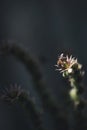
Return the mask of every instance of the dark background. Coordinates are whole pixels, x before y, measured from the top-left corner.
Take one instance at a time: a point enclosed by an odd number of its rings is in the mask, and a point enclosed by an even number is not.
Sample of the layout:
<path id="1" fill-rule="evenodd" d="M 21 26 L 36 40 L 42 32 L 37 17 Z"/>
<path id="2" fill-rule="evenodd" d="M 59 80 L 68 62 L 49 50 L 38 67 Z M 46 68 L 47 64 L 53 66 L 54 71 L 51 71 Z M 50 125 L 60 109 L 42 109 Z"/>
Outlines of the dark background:
<path id="1" fill-rule="evenodd" d="M 57 58 L 61 53 L 62 52 L 67 52 L 73 55 L 78 58 L 80 63 L 82 63 L 85 70 L 86 72 L 87 61 L 86 57 L 87 53 L 86 49 L 87 47 L 86 43 L 87 41 L 87 5 L 85 1 L 69 0 L 64 1 L 64 0 L 29 0 L 16 1 L 14 0 L 12 1 L 4 0 L 0 2 L 0 40 L 10 40 L 14 41 L 19 45 L 27 49 L 34 57 L 38 59 L 42 68 L 44 78 L 48 87 L 48 88 L 57 101 L 64 107 L 66 106 L 66 100 L 65 102 L 64 92 L 67 86 L 64 86 L 62 82 L 62 78 L 58 71 L 56 73 L 54 65 L 56 64 Z M 0 84 L 1 88 L 3 88 L 7 86 L 9 86 L 9 84 L 15 84 L 21 85 L 21 87 L 25 89 L 30 91 L 32 96 L 34 96 L 37 103 L 37 106 L 41 107 L 41 103 L 37 93 L 34 89 L 32 79 L 31 81 L 31 76 L 27 71 L 23 65 L 13 57 L 9 56 L 10 57 L 3 57 L 5 58 L 0 57 Z M 17 130 L 17 128 L 23 130 L 26 126 L 26 130 L 30 128 L 27 127 L 31 127 L 25 119 L 22 113 L 23 112 L 18 112 L 19 108 L 17 111 L 10 108 L 11 112 L 8 105 L 6 110 L 4 105 L 1 110 L 0 123 L 0 129 Z M 45 124 L 50 130 L 54 128 L 54 124 L 49 119 L 49 115 L 48 117 L 44 119 Z M 86 78 L 87 73 L 86 75 L 85 73 L 85 84 L 87 83 Z M 18 115 L 17 113 L 19 113 L 19 118 L 17 117 Z M 86 96 L 86 91 L 85 94 Z"/>

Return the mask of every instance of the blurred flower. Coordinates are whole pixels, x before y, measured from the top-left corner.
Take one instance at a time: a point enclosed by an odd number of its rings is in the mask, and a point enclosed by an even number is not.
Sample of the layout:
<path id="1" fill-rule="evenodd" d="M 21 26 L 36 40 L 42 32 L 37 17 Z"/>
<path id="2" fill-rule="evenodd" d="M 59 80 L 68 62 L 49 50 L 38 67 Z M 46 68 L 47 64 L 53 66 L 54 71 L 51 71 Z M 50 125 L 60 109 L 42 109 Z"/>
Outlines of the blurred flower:
<path id="1" fill-rule="evenodd" d="M 1 95 L 1 99 L 4 100 L 12 102 L 16 100 L 21 96 L 25 94 L 24 90 L 21 89 L 21 87 L 15 84 L 14 86 L 12 85 L 11 84 L 10 88 L 5 88 L 5 90 L 3 90 L 3 94 Z"/>

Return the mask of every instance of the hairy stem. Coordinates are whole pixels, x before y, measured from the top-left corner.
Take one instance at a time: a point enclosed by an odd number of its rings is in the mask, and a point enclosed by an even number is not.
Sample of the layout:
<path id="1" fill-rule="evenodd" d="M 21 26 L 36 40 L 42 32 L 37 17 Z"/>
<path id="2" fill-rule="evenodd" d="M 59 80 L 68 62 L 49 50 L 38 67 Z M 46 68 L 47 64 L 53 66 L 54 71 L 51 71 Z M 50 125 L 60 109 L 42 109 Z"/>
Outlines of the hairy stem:
<path id="1" fill-rule="evenodd" d="M 5 53 L 7 54 L 8 53 L 13 55 L 23 63 L 24 63 L 24 65 L 28 68 L 26 69 L 30 72 L 28 73 L 31 73 L 33 80 L 35 84 L 35 88 L 38 92 L 38 93 L 41 98 L 43 102 L 43 107 L 47 108 L 48 110 L 49 108 L 50 113 L 53 115 L 57 122 L 57 127 L 58 127 L 57 129 L 60 127 L 58 126 L 63 127 L 59 129 L 65 130 L 65 127 L 68 130 L 67 120 L 66 117 L 60 115 L 60 113 L 59 106 L 58 106 L 53 98 L 47 90 L 43 80 L 43 76 L 40 70 L 40 66 L 38 64 L 30 55 L 30 54 L 25 51 L 20 47 L 14 44 L 10 45 L 11 44 L 5 44 L 1 46 L 0 51 L 5 54 Z"/>

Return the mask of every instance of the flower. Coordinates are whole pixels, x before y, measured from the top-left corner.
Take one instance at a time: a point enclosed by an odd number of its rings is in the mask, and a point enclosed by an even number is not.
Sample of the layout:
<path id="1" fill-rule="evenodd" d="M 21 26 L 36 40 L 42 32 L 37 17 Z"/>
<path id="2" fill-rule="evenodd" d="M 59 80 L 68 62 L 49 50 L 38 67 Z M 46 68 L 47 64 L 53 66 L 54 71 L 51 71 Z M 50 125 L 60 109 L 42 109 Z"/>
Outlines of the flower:
<path id="1" fill-rule="evenodd" d="M 12 102 L 18 99 L 19 99 L 19 97 L 25 94 L 24 90 L 21 89 L 21 87 L 15 84 L 14 87 L 12 84 L 8 90 L 8 88 L 4 88 L 6 89 L 4 90 L 2 96 L 1 94 L 1 99 Z"/>
<path id="2" fill-rule="evenodd" d="M 57 61 L 57 65 L 54 65 L 60 69 L 55 69 L 58 70 L 62 73 L 62 72 L 66 72 L 67 70 L 68 73 L 72 73 L 73 72 L 73 68 L 72 68 L 74 65 L 80 65 L 78 66 L 80 70 L 81 66 L 82 65 L 78 64 L 78 63 L 76 58 L 74 56 L 73 58 L 71 54 L 70 58 L 68 55 L 64 56 L 63 52 L 59 57 Z"/>

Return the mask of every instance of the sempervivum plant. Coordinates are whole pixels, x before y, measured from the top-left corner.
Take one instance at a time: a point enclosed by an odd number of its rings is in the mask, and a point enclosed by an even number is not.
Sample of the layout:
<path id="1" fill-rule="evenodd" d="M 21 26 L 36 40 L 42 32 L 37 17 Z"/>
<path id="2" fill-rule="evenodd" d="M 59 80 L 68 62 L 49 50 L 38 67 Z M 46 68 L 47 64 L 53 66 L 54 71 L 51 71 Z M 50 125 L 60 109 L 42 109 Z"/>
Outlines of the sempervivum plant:
<path id="1" fill-rule="evenodd" d="M 58 68 L 55 70 L 61 71 L 59 72 L 63 74 L 62 75 L 67 81 L 68 79 L 69 87 L 70 85 L 69 94 L 70 100 L 72 101 L 73 105 L 74 106 L 70 108 L 73 109 L 74 107 L 74 115 L 73 115 L 74 117 L 75 125 L 74 129 L 76 130 L 78 129 L 80 130 L 85 129 L 83 130 L 87 129 L 87 127 L 85 125 L 85 119 L 82 112 L 83 112 L 83 109 L 86 104 L 86 103 L 85 99 L 84 101 L 81 95 L 83 92 L 82 80 L 84 75 L 84 70 L 83 72 L 82 65 L 78 62 L 77 58 L 71 56 L 65 55 L 63 53 L 58 57 L 57 64 L 55 66 Z"/>
<path id="2" fill-rule="evenodd" d="M 3 41 L 3 42 L 0 46 L 0 55 L 3 56 L 11 55 L 13 56 L 23 64 L 24 64 L 27 70 L 32 77 L 32 79 L 34 83 L 35 90 L 36 90 L 42 102 L 43 111 L 44 110 L 48 110 L 50 114 L 53 118 L 55 122 L 55 126 L 57 130 L 60 129 L 65 130 L 65 128 L 68 129 L 67 119 L 67 115 L 62 113 L 61 106 L 60 104 L 56 102 L 55 98 L 50 94 L 49 90 L 48 90 L 43 77 L 43 73 L 42 73 L 40 65 L 37 59 L 31 56 L 31 54 L 22 47 L 18 45 L 14 42 L 12 42 L 11 45 L 9 41 L 8 41 Z M 8 89 L 6 92 L 3 99 L 9 99 L 10 96 L 11 101 L 18 99 L 23 99 L 24 101 L 25 97 L 26 96 L 21 96 L 23 95 L 22 91 L 19 90 L 21 89 L 10 89 L 10 91 L 8 91 Z M 36 125 L 40 126 L 39 129 L 42 129 L 40 124 L 41 124 L 39 119 L 39 125 L 38 124 L 36 118 L 34 118 L 35 120 L 35 124 L 36 122 L 35 126 L 37 129 Z M 32 104 L 31 99 L 30 101 L 29 99 L 30 103 L 28 102 L 27 98 L 26 98 L 28 105 L 28 109 L 29 107 L 29 103 L 30 105 L 30 106 L 34 108 L 35 106 L 36 105 L 32 106 Z M 18 92 L 15 91 L 15 94 L 13 90 L 18 90 Z M 38 120 L 39 118 L 40 117 L 42 116 L 38 116 Z M 10 92 L 12 93 L 10 94 L 9 92 Z M 22 104 L 24 103 L 23 101 Z M 32 108 L 31 110 L 33 110 Z M 34 116 L 35 116 L 34 114 L 33 118 Z"/>
<path id="3" fill-rule="evenodd" d="M 55 69 L 60 71 L 61 74 L 62 72 L 63 77 L 67 78 L 70 84 L 71 88 L 69 93 L 70 97 L 73 101 L 75 106 L 77 106 L 79 103 L 80 105 L 81 99 L 79 95 L 81 91 L 80 90 L 81 88 L 80 83 L 82 82 L 80 82 L 82 78 L 84 75 L 84 71 L 82 70 L 82 66 L 75 57 L 69 56 L 68 55 L 64 56 L 64 54 L 61 54 L 58 59 L 57 62 L 57 66 L 56 64 L 57 69 Z"/>

